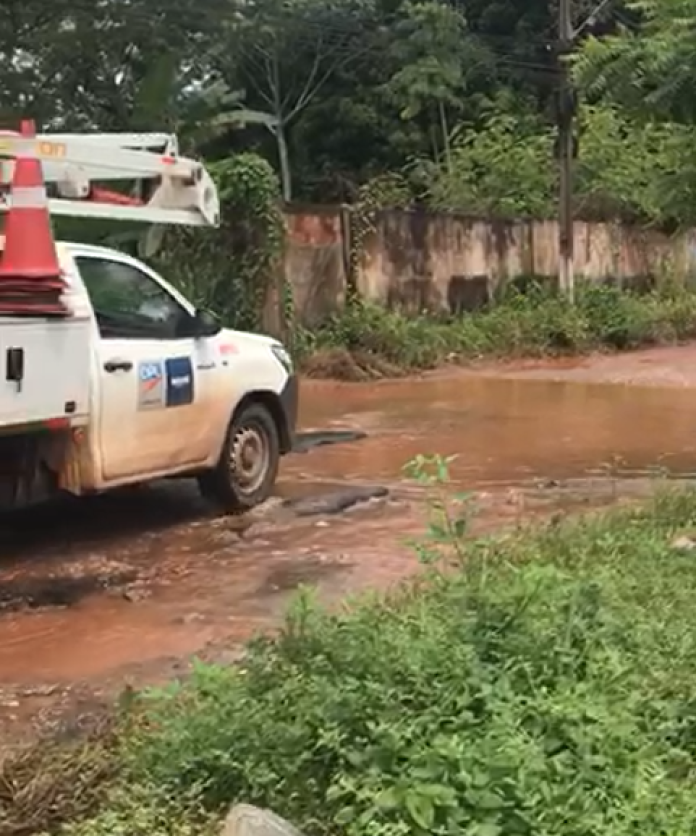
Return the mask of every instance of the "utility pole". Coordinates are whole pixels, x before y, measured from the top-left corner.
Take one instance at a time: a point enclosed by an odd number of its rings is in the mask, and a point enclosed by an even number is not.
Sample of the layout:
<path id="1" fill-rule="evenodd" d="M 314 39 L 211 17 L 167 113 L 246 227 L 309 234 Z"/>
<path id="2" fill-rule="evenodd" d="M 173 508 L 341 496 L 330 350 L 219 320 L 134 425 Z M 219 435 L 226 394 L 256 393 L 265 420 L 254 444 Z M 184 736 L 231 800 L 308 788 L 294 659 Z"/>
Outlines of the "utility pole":
<path id="1" fill-rule="evenodd" d="M 572 304 L 575 296 L 574 267 L 573 181 L 574 153 L 575 144 L 574 135 L 575 97 L 566 58 L 570 54 L 575 36 L 572 19 L 571 0 L 559 0 L 559 32 L 558 53 L 560 76 L 560 88 L 558 102 L 558 146 L 559 180 L 559 289 Z"/>

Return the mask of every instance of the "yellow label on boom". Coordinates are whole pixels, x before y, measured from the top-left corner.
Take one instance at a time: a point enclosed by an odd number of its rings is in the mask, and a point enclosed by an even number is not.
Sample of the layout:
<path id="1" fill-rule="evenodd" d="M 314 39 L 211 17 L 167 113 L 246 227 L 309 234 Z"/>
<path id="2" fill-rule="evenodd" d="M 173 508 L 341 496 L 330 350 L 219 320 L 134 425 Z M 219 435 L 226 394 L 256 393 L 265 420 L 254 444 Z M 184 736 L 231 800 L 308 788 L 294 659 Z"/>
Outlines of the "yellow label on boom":
<path id="1" fill-rule="evenodd" d="M 37 157 L 55 159 L 64 157 L 66 153 L 66 145 L 63 143 L 58 143 L 45 140 L 38 140 L 34 147 L 34 152 Z M 21 148 L 24 142 L 23 138 L 16 138 L 0 138 L 0 156 L 13 156 L 17 155 L 18 147 Z"/>
<path id="2" fill-rule="evenodd" d="M 38 157 L 61 158 L 65 156 L 66 148 L 65 144 L 48 141 L 37 141 L 36 152 Z"/>

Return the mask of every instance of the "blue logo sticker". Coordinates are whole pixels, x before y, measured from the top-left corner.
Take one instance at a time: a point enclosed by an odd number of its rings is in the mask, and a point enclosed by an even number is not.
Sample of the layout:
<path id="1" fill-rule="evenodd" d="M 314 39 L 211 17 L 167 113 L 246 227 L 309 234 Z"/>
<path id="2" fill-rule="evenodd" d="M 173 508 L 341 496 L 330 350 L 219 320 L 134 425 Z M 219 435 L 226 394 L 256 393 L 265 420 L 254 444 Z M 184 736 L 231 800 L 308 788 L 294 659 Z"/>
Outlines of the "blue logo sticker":
<path id="1" fill-rule="evenodd" d="M 164 406 L 164 373 L 162 361 L 146 361 L 139 364 L 138 369 L 138 409 L 144 409 L 159 408 Z"/>
<path id="2" fill-rule="evenodd" d="M 165 360 L 166 374 L 166 407 L 176 407 L 191 404 L 194 400 L 194 382 L 192 361 L 190 357 L 178 357 Z"/>

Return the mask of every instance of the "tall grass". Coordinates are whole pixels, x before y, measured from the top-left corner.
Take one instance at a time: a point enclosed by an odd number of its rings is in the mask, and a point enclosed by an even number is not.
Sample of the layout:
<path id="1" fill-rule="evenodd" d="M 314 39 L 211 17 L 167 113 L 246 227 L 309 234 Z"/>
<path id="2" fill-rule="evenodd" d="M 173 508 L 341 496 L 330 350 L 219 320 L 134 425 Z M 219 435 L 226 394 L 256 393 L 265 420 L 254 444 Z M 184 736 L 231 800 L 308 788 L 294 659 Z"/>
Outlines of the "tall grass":
<path id="1" fill-rule="evenodd" d="M 187 833 L 206 815 L 216 816 L 237 800 L 270 807 L 311 834 L 362 836 L 421 834 L 490 836 L 691 836 L 696 818 L 696 564 L 692 553 L 673 547 L 674 533 L 696 521 L 695 493 L 662 494 L 642 509 L 622 510 L 482 541 L 463 540 L 461 519 L 443 518 L 441 499 L 432 502 L 437 515 L 420 550 L 427 564 L 423 576 L 390 594 L 355 602 L 338 614 L 325 613 L 307 593 L 297 600 L 279 636 L 255 641 L 241 667 L 199 666 L 188 683 L 149 695 L 143 717 L 122 741 L 122 784 L 103 813 L 70 829 L 74 836 Z"/>
<path id="2" fill-rule="evenodd" d="M 610 285 L 579 285 L 576 304 L 571 305 L 557 295 L 533 285 L 526 293 L 512 291 L 497 304 L 480 312 L 453 318 L 434 318 L 428 314 L 411 317 L 368 303 L 353 306 L 312 332 L 300 331 L 296 342 L 300 359 L 311 369 L 310 357 L 337 349 L 391 364 L 403 370 L 429 369 L 444 362 L 485 357 L 510 357 L 581 353 L 597 350 L 625 350 L 642 346 L 676 343 L 696 338 L 696 295 L 686 290 L 641 294 L 631 293 Z"/>

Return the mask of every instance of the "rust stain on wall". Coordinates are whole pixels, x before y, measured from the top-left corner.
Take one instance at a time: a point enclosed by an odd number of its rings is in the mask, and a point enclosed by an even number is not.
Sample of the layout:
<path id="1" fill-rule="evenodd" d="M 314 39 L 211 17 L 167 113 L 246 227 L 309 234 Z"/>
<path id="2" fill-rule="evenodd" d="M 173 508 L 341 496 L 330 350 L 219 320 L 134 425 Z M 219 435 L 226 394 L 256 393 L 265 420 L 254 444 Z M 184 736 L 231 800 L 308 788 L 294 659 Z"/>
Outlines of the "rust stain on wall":
<path id="1" fill-rule="evenodd" d="M 340 213 L 337 207 L 327 207 L 309 206 L 305 208 L 297 206 L 287 209 L 285 215 L 287 232 L 290 240 L 293 244 L 304 246 L 330 246 L 341 242 L 341 234 Z"/>

